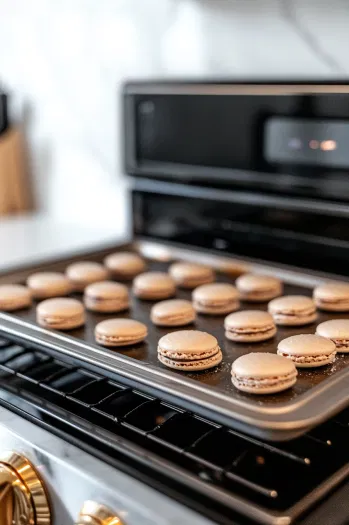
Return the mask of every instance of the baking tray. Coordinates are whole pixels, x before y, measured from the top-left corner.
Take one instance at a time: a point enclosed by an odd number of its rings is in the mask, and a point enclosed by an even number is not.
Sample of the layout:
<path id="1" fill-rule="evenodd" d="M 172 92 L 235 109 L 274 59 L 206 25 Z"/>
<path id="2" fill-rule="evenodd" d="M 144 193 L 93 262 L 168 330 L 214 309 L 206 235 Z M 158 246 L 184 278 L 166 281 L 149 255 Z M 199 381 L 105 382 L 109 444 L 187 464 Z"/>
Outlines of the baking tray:
<path id="1" fill-rule="evenodd" d="M 147 392 L 155 392 L 163 398 L 232 428 L 246 432 L 267 440 L 287 440 L 302 434 L 329 418 L 347 405 L 349 400 L 349 355 L 338 355 L 334 364 L 315 369 L 300 369 L 297 384 L 291 389 L 279 394 L 264 396 L 254 396 L 237 391 L 231 383 L 230 371 L 232 362 L 238 357 L 251 351 L 276 352 L 278 341 L 294 334 L 315 332 L 316 323 L 303 327 L 279 328 L 276 337 L 269 341 L 255 344 L 236 344 L 224 338 L 223 316 L 212 317 L 198 314 L 197 322 L 184 328 L 203 330 L 216 336 L 222 349 L 223 363 L 214 369 L 189 374 L 165 368 L 157 359 L 157 342 L 165 334 L 175 329 L 156 327 L 149 320 L 150 310 L 154 302 L 142 301 L 132 296 L 131 307 L 128 312 L 104 315 L 87 312 L 87 321 L 85 327 L 64 333 L 40 328 L 35 321 L 35 307 L 12 314 L 0 313 L 0 331 L 57 350 L 67 355 L 118 374 Z M 251 269 L 277 274 L 284 278 L 285 294 L 298 294 L 311 295 L 313 286 L 324 278 L 295 270 L 248 262 L 219 258 L 211 254 L 172 249 L 168 247 L 157 246 L 155 251 L 156 257 L 167 261 L 149 260 L 149 270 L 167 270 L 170 259 L 184 258 L 200 260 L 238 272 Z M 122 349 L 112 350 L 101 347 L 95 343 L 93 334 L 96 323 L 111 317 L 131 317 L 147 324 L 149 332 L 146 342 Z M 23 282 L 29 274 L 39 269 L 63 271 L 67 265 L 75 260 L 87 260 L 102 261 L 105 256 L 113 251 L 137 248 L 143 252 L 148 245 L 139 243 L 135 245 L 123 245 L 92 253 L 85 253 L 78 256 L 33 268 L 26 268 L 0 277 L 0 283 Z M 327 314 L 320 311 L 317 323 L 336 317 L 349 318 L 349 314 Z M 257 304 L 242 303 L 242 309 L 267 309 L 267 303 Z M 177 298 L 191 299 L 191 291 L 178 290 Z M 234 277 L 219 273 L 218 281 L 234 282 Z"/>

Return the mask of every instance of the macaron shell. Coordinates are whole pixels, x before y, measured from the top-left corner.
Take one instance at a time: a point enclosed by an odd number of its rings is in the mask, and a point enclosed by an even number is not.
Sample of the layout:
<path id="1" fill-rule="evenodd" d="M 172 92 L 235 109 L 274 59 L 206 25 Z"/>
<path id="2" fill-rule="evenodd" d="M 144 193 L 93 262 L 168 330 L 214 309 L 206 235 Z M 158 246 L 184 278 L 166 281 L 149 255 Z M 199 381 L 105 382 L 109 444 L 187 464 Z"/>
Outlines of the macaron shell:
<path id="1" fill-rule="evenodd" d="M 249 330 L 254 329 L 257 331 L 261 329 L 274 326 L 274 322 L 272 316 L 267 312 L 260 310 L 245 310 L 233 313 L 227 316 L 224 321 L 224 325 L 226 329 L 232 328 Z"/>
<path id="2" fill-rule="evenodd" d="M 349 319 L 332 319 L 322 323 L 317 326 L 317 335 L 331 339 L 334 338 L 349 339 Z"/>
<path id="3" fill-rule="evenodd" d="M 276 329 L 273 318 L 268 312 L 257 310 L 245 310 L 230 314 L 226 317 L 224 322 L 225 332 L 227 339 L 240 343 L 259 342 L 267 340 L 273 337 L 276 333 Z"/>
<path id="4" fill-rule="evenodd" d="M 0 311 L 13 311 L 17 310 L 31 306 L 32 302 L 32 298 L 30 290 L 25 286 L 13 284 L 7 285 L 0 285 Z"/>
<path id="5" fill-rule="evenodd" d="M 113 281 L 101 281 L 90 284 L 86 287 L 85 291 L 85 295 L 93 297 L 98 297 L 107 299 L 120 298 L 128 298 L 128 288 L 123 284 L 117 283 Z"/>
<path id="6" fill-rule="evenodd" d="M 136 296 L 142 299 L 156 300 L 157 299 L 165 299 L 174 295 L 175 295 L 176 289 L 174 280 L 165 272 L 147 272 L 139 275 L 133 280 L 133 291 Z"/>
<path id="7" fill-rule="evenodd" d="M 299 335 L 295 335 L 282 340 L 278 346 L 278 350 L 286 353 L 291 356 L 303 355 L 312 356 L 325 356 L 330 354 L 336 349 L 334 344 L 330 339 L 313 334 L 301 334 Z"/>
<path id="8" fill-rule="evenodd" d="M 240 299 L 247 302 L 254 302 L 258 303 L 262 302 L 266 302 L 276 297 L 282 293 L 281 289 L 277 290 L 261 291 L 241 291 L 240 294 Z"/>
<path id="9" fill-rule="evenodd" d="M 314 302 L 311 297 L 299 295 L 288 295 L 286 296 L 279 297 L 271 301 L 268 305 L 268 310 L 270 314 L 281 314 L 298 315 L 306 314 L 308 315 L 316 311 L 316 307 Z"/>
<path id="10" fill-rule="evenodd" d="M 161 326 L 181 326 L 194 322 L 196 317 L 195 311 L 192 305 L 189 301 L 178 299 L 172 299 L 174 300 L 162 301 L 154 305 L 151 310 L 151 319 L 154 324 Z"/>
<path id="11" fill-rule="evenodd" d="M 214 349 L 218 346 L 218 341 L 214 336 L 206 332 L 194 330 L 182 330 L 167 334 L 160 339 L 158 343 L 159 348 L 167 352 L 177 352 L 193 354 L 199 354 L 205 351 L 210 351 Z"/>
<path id="12" fill-rule="evenodd" d="M 239 357 L 232 363 L 232 373 L 239 377 L 245 378 L 270 379 L 268 378 L 287 376 L 290 374 L 297 374 L 294 364 L 285 358 L 273 353 L 252 352 Z"/>
<path id="13" fill-rule="evenodd" d="M 279 295 L 281 295 L 283 287 L 280 280 L 272 276 L 256 274 L 245 274 L 236 279 L 236 286 L 240 294 L 241 299 L 253 302 L 263 302 L 271 299 Z"/>
<path id="14" fill-rule="evenodd" d="M 275 354 L 271 353 L 249 353 L 240 357 L 233 362 L 231 373 L 234 386 L 241 391 L 253 394 L 268 394 L 280 392 L 293 386 L 296 382 L 298 373 L 293 362 Z"/>
<path id="15" fill-rule="evenodd" d="M 170 351 L 162 349 L 159 345 L 157 352 L 164 357 L 174 360 L 185 361 L 190 361 L 208 359 L 206 358 L 212 357 L 218 353 L 219 349 L 218 345 L 210 350 L 203 350 L 201 353 L 195 352 L 192 353 L 188 352 L 170 350 Z"/>
<path id="16" fill-rule="evenodd" d="M 334 319 L 322 323 L 317 326 L 316 334 L 327 338 L 331 340 L 336 344 L 337 352 L 342 353 L 349 353 L 349 319 Z"/>
<path id="17" fill-rule="evenodd" d="M 201 285 L 210 283 L 215 280 L 215 275 L 213 269 L 207 266 L 199 264 L 186 262 L 179 262 L 171 265 L 169 269 L 169 273 L 175 281 L 177 285 L 183 288 L 191 289 L 197 287 Z"/>
<path id="18" fill-rule="evenodd" d="M 136 320 L 119 318 L 117 319 L 108 319 L 97 324 L 95 328 L 95 335 L 96 341 L 104 346 L 112 347 L 117 346 L 125 346 L 139 343 L 144 340 L 148 332 L 146 325 Z"/>
<path id="19" fill-rule="evenodd" d="M 297 381 L 297 376 L 287 381 L 281 382 L 272 386 L 257 386 L 259 387 L 246 386 L 240 383 L 234 378 L 232 378 L 232 382 L 237 389 L 244 392 L 257 395 L 260 394 L 260 395 L 278 393 L 282 391 L 286 390 L 292 387 Z"/>
<path id="20" fill-rule="evenodd" d="M 37 320 L 38 324 L 43 327 L 58 330 L 70 330 L 78 328 L 85 324 L 85 319 L 81 314 L 81 316 L 68 319 L 63 319 L 59 322 L 53 320 L 45 320 L 44 318 L 38 317 Z"/>
<path id="21" fill-rule="evenodd" d="M 294 361 L 297 368 L 314 368 L 324 366 L 330 364 L 332 364 L 335 360 L 335 352 L 333 355 L 327 358 L 323 358 L 323 359 L 312 362 L 298 362 Z M 288 359 L 292 359 L 289 356 Z"/>
<path id="22" fill-rule="evenodd" d="M 37 315 L 37 322 L 42 326 L 48 328 L 53 328 L 59 330 L 66 330 L 82 326 L 85 322 L 85 315 L 84 308 L 81 302 L 75 299 L 67 298 L 50 298 L 52 299 L 47 299 L 38 304 L 36 311 Z"/>
<path id="23" fill-rule="evenodd" d="M 111 254 L 104 259 L 104 263 L 106 266 L 112 273 L 115 277 L 126 280 L 131 279 L 135 276 L 145 271 L 146 267 L 146 264 L 143 258 L 137 254 L 132 252 L 118 252 Z"/>
<path id="24" fill-rule="evenodd" d="M 209 306 L 203 305 L 200 303 L 194 301 L 193 305 L 195 309 L 198 313 L 212 315 L 225 315 L 235 311 L 239 309 L 240 304 L 239 301 L 236 301 L 231 303 L 224 306 Z"/>
<path id="25" fill-rule="evenodd" d="M 349 310 L 349 299 L 347 300 L 342 300 L 339 302 L 331 302 L 323 300 L 324 299 L 315 298 L 315 302 L 317 307 L 321 310 L 331 312 L 348 312 Z"/>
<path id="26" fill-rule="evenodd" d="M 177 286 L 181 287 L 181 288 L 190 290 L 195 289 L 195 288 L 204 284 L 210 283 L 215 279 L 212 277 L 208 277 L 206 278 L 188 279 L 184 281 L 176 281 Z"/>
<path id="27" fill-rule="evenodd" d="M 85 289 L 84 296 L 84 301 L 86 308 L 92 311 L 110 313 L 114 313 L 125 310 L 129 307 L 129 299 L 128 290 L 125 285 L 111 281 L 102 281 L 104 282 L 99 282 L 88 285 Z"/>
<path id="28" fill-rule="evenodd" d="M 33 297 L 37 299 L 41 299 L 53 297 L 65 296 L 72 292 L 72 285 L 69 279 L 64 274 L 56 272 L 37 272 L 37 273 L 30 275 L 27 280 L 27 285 L 31 291 Z"/>
<path id="29" fill-rule="evenodd" d="M 278 278 L 272 276 L 260 274 L 248 273 L 250 274 L 244 274 L 236 279 L 236 285 L 239 291 L 245 291 L 247 292 L 256 290 L 259 291 L 270 291 L 268 290 L 279 288 L 282 283 Z"/>
<path id="30" fill-rule="evenodd" d="M 343 298 L 345 299 L 349 298 L 349 283 L 343 282 L 344 283 L 334 282 L 328 282 L 322 284 L 318 286 L 314 289 L 314 297 L 322 299 Z"/>
<path id="31" fill-rule="evenodd" d="M 174 361 L 168 358 L 158 354 L 159 361 L 167 367 L 186 372 L 194 372 L 209 369 L 214 367 L 220 364 L 222 360 L 223 356 L 220 350 L 213 356 L 205 359 L 200 360 L 188 361 Z"/>
<path id="32" fill-rule="evenodd" d="M 112 340 L 108 340 L 104 338 L 97 334 L 96 334 L 95 338 L 97 343 L 103 346 L 108 347 L 121 347 L 134 345 L 143 342 L 146 336 L 147 335 L 140 335 L 137 337 L 130 338 L 129 340 L 123 339 L 118 340 L 120 341 Z"/>
<path id="33" fill-rule="evenodd" d="M 237 290 L 234 286 L 227 283 L 212 283 L 210 284 L 202 285 L 194 290 L 192 294 L 193 300 L 201 300 L 216 303 L 225 303 L 234 300 L 238 300 L 239 294 Z"/>
<path id="34" fill-rule="evenodd" d="M 280 313 L 272 315 L 276 324 L 282 326 L 302 326 L 310 324 L 316 321 L 318 316 L 316 312 L 311 313 L 313 314 L 299 316 L 295 315 L 284 315 Z"/>
<path id="35" fill-rule="evenodd" d="M 192 297 L 194 306 L 197 312 L 216 315 L 217 314 L 226 314 L 235 311 L 239 308 L 239 294 L 237 290 L 234 286 L 227 283 L 212 283 L 197 287 L 193 292 Z"/>
<path id="36" fill-rule="evenodd" d="M 270 339 L 275 336 L 277 331 L 275 325 L 269 329 L 263 332 L 255 333 L 241 333 L 241 334 L 229 332 L 230 331 L 225 331 L 225 337 L 230 340 L 235 342 L 242 343 L 255 343 L 265 341 Z"/>
<path id="37" fill-rule="evenodd" d="M 349 311 L 349 283 L 336 283 L 328 282 L 322 284 L 315 288 L 313 294 L 314 300 L 318 308 L 327 311 L 342 312 Z"/>
<path id="38" fill-rule="evenodd" d="M 129 309 L 129 303 L 128 299 L 114 299 L 110 298 L 97 301 L 90 297 L 84 297 L 84 303 L 87 309 L 91 311 L 103 313 L 117 313 Z"/>
<path id="39" fill-rule="evenodd" d="M 102 265 L 100 263 L 87 261 L 83 261 L 81 262 L 73 263 L 67 267 L 66 272 L 67 277 L 71 281 L 73 286 L 76 291 L 83 291 L 87 285 L 95 282 L 102 281 L 106 280 L 108 276 L 108 272 L 106 268 Z"/>
<path id="40" fill-rule="evenodd" d="M 293 361 L 298 368 L 309 368 L 323 366 L 334 362 L 336 355 L 336 346 L 331 340 L 314 334 L 300 334 L 284 339 L 279 343 L 277 353 Z"/>

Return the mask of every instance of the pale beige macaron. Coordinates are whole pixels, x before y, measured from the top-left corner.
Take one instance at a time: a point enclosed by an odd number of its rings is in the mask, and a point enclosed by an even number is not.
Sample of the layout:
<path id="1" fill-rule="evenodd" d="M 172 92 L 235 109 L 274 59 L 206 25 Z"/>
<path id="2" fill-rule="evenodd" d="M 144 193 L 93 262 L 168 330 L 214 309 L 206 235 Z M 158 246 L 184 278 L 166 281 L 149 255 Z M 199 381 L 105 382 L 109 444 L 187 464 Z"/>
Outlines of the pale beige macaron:
<path id="1" fill-rule="evenodd" d="M 235 284 L 240 294 L 240 298 L 244 301 L 255 302 L 263 302 L 268 301 L 282 294 L 283 288 L 282 282 L 277 278 L 272 276 L 257 274 L 244 274 L 237 279 Z"/>
<path id="2" fill-rule="evenodd" d="M 326 321 L 318 325 L 316 330 L 316 334 L 320 336 L 325 337 L 333 341 L 336 346 L 337 352 L 342 353 L 349 353 L 349 319 L 334 319 L 332 320 Z"/>
<path id="3" fill-rule="evenodd" d="M 104 313 L 116 313 L 128 309 L 129 305 L 129 296 L 127 287 L 125 285 L 111 281 L 103 281 L 90 284 L 85 288 L 84 295 L 84 304 L 88 310 Z"/>
<path id="4" fill-rule="evenodd" d="M 107 347 L 113 347 L 128 346 L 140 343 L 147 337 L 148 330 L 146 325 L 136 320 L 118 318 L 116 319 L 111 319 L 103 321 L 97 324 L 95 328 L 95 338 L 97 343 Z"/>
<path id="5" fill-rule="evenodd" d="M 151 300 L 156 300 L 165 299 L 174 296 L 176 292 L 176 288 L 174 280 L 165 272 L 145 272 L 136 277 L 133 282 L 133 291 L 136 296 L 142 299 Z"/>
<path id="6" fill-rule="evenodd" d="M 158 302 L 151 308 L 151 319 L 154 324 L 160 326 L 183 326 L 194 322 L 196 317 L 196 313 L 191 302 L 186 300 L 175 299 Z"/>
<path id="7" fill-rule="evenodd" d="M 192 296 L 194 308 L 197 312 L 214 315 L 220 315 L 229 313 L 235 311 L 239 308 L 239 294 L 237 290 L 233 285 L 226 283 L 210 283 L 212 284 L 201 285 L 194 290 Z"/>
<path id="8" fill-rule="evenodd" d="M 270 394 L 280 392 L 292 387 L 296 382 L 298 373 L 294 364 L 292 361 L 276 354 L 259 352 L 257 353 L 251 353 L 241 356 L 234 361 L 232 367 L 232 381 L 235 387 L 240 390 L 252 394 Z"/>
<path id="9" fill-rule="evenodd" d="M 72 285 L 69 279 L 63 273 L 55 272 L 38 272 L 29 276 L 27 280 L 27 285 L 31 292 L 33 297 L 37 299 L 43 299 L 53 297 L 65 296 L 72 292 Z"/>
<path id="10" fill-rule="evenodd" d="M 169 269 L 169 273 L 179 287 L 183 288 L 192 289 L 204 284 L 212 283 L 215 279 L 215 274 L 212 268 L 201 264 L 192 263 L 188 262 L 179 262 L 171 265 Z"/>
<path id="11" fill-rule="evenodd" d="M 328 282 L 317 286 L 314 290 L 313 296 L 317 307 L 323 310 L 327 311 L 340 312 L 344 312 L 349 311 L 349 283 Z"/>
<path id="12" fill-rule="evenodd" d="M 301 334 L 289 337 L 279 342 L 277 353 L 280 355 L 293 361 L 298 368 L 306 368 L 323 366 L 334 362 L 336 355 L 336 345 L 329 339 L 313 334 Z"/>
<path id="13" fill-rule="evenodd" d="M 243 310 L 245 311 L 234 312 L 227 316 L 224 321 L 225 335 L 228 339 L 237 342 L 248 343 L 265 341 L 275 336 L 276 332 L 275 324 L 272 316 L 268 312 L 257 310 Z"/>
<path id="14" fill-rule="evenodd" d="M 101 264 L 96 262 L 90 261 L 83 261 L 70 264 L 66 270 L 66 275 L 71 282 L 74 290 L 79 291 L 83 291 L 85 287 L 92 283 L 106 280 L 108 277 L 108 272 L 106 268 Z"/>
<path id="15" fill-rule="evenodd" d="M 205 332 L 193 330 L 183 330 L 170 333 L 162 337 L 158 343 L 158 360 L 167 367 L 187 372 L 191 372 L 209 369 L 218 365 L 222 360 L 222 353 L 217 340 L 213 335 Z"/>
<path id="16" fill-rule="evenodd" d="M 72 298 L 51 298 L 43 301 L 38 304 L 36 310 L 38 324 L 46 328 L 50 328 L 60 330 L 68 330 L 80 327 L 85 323 L 85 313 L 83 305 L 80 301 Z"/>
<path id="17" fill-rule="evenodd" d="M 6 285 L 0 285 L 0 311 L 13 311 L 26 308 L 30 306 L 32 302 L 32 299 L 30 291 L 27 287 L 21 285 L 15 284 L 10 284 Z"/>
<path id="18" fill-rule="evenodd" d="M 117 252 L 107 256 L 104 260 L 105 265 L 111 273 L 114 278 L 118 280 L 131 280 L 137 275 L 145 271 L 146 269 L 146 264 L 144 260 L 141 256 L 136 253 L 132 252 Z"/>
<path id="19" fill-rule="evenodd" d="M 290 295 L 277 298 L 271 301 L 268 306 L 268 310 L 277 325 L 292 326 L 300 326 L 312 323 L 317 319 L 317 315 L 315 303 L 310 297 L 299 295 Z"/>

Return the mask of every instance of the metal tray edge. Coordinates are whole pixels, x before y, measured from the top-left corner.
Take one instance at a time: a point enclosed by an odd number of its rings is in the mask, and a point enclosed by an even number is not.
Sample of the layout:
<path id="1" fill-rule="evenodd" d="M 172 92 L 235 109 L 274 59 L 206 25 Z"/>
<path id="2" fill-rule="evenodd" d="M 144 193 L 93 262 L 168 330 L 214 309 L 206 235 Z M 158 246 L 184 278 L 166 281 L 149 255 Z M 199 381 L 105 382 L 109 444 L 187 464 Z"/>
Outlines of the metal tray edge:
<path id="1" fill-rule="evenodd" d="M 46 347 L 54 349 L 66 355 L 100 367 L 137 382 L 148 388 L 171 396 L 172 402 L 174 397 L 179 400 L 191 403 L 197 412 L 232 428 L 241 428 L 245 431 L 270 440 L 290 439 L 307 431 L 312 427 L 329 418 L 346 404 L 346 397 L 343 401 L 343 385 L 349 391 L 349 368 L 337 374 L 335 383 L 327 380 L 313 389 L 312 392 L 303 394 L 294 402 L 290 402 L 274 407 L 261 407 L 220 394 L 189 379 L 183 378 L 165 370 L 159 371 L 134 361 L 126 356 L 111 353 L 103 348 L 79 342 L 67 335 L 46 330 L 6 314 L 0 314 L 0 332 Z M 314 414 L 315 408 L 321 406 L 321 411 Z"/>

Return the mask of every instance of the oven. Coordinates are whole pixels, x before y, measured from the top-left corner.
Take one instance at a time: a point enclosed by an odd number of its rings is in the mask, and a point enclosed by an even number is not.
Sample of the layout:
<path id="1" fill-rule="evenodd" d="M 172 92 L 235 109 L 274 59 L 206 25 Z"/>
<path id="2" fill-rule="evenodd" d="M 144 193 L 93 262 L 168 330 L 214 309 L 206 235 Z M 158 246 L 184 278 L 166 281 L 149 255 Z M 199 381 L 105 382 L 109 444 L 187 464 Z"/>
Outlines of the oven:
<path id="1" fill-rule="evenodd" d="M 333 366 L 300 372 L 296 387 L 279 394 L 255 397 L 238 392 L 231 383 L 230 370 L 232 362 L 243 353 L 254 351 L 275 352 L 279 340 L 296 333 L 315 333 L 316 323 L 302 328 L 279 328 L 276 338 L 266 343 L 242 346 L 224 339 L 223 316 L 198 316 L 194 328 L 215 334 L 222 348 L 223 362 L 215 370 L 188 374 L 167 369 L 157 360 L 157 342 L 168 330 L 153 325 L 148 318 L 152 304 L 132 296 L 131 309 L 123 315 L 148 324 L 147 342 L 113 351 L 94 342 L 94 325 L 108 316 L 87 311 L 86 326 L 66 332 L 44 329 L 36 324 L 35 307 L 13 313 L 0 313 L 0 524 L 40 524 L 139 525 L 182 523 L 186 525 L 225 524 L 236 525 L 345 524 L 349 517 L 349 459 L 347 449 L 349 430 L 349 358 L 344 353 Z M 23 282 L 36 270 L 64 271 L 68 264 L 79 259 L 102 262 L 111 252 L 135 250 L 144 256 L 150 270 L 165 271 L 174 260 L 200 261 L 213 267 L 220 282 L 233 282 L 241 273 L 256 272 L 277 276 L 284 281 L 285 293 L 311 296 L 314 286 L 325 281 L 347 281 L 349 205 L 346 191 L 348 164 L 345 148 L 349 107 L 349 89 L 345 84 L 267 83 L 252 84 L 131 83 L 124 86 L 125 166 L 129 175 L 134 237 L 128 245 L 114 246 L 31 267 L 23 267 L 0 276 L 0 283 Z M 177 297 L 191 300 L 191 291 L 177 290 Z M 317 323 L 337 316 L 320 311 Z M 266 303 L 255 307 L 265 311 Z"/>

